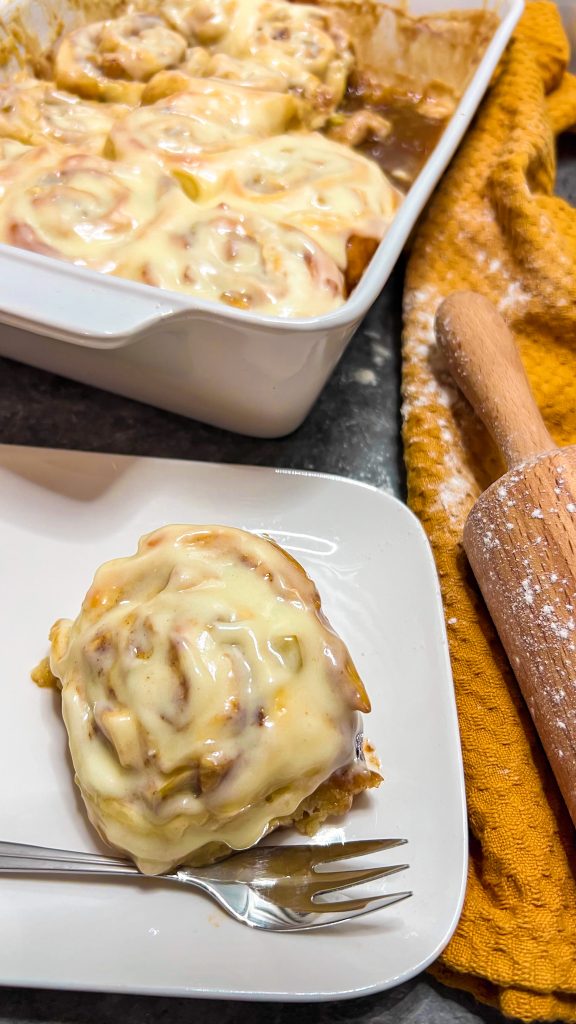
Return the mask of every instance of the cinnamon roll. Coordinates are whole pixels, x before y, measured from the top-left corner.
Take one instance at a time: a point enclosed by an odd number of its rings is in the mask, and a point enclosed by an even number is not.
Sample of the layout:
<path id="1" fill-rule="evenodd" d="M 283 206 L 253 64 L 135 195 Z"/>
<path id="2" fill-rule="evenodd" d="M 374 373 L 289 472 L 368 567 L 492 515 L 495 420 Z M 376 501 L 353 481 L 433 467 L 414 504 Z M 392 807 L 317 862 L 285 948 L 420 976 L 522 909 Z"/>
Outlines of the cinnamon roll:
<path id="1" fill-rule="evenodd" d="M 187 44 L 183 36 L 169 28 L 161 17 L 147 14 L 132 13 L 119 18 L 91 24 L 75 30 L 63 38 L 56 53 L 54 65 L 57 86 L 89 99 L 100 99 L 113 102 L 124 102 L 134 105 L 139 101 L 145 82 L 162 69 L 177 66 L 184 56 Z"/>
<path id="2" fill-rule="evenodd" d="M 0 138 L 0 202 L 14 186 L 34 179 L 56 163 L 62 153 L 53 146 L 31 147 L 9 138 Z"/>
<path id="3" fill-rule="evenodd" d="M 4 170 L 0 169 L 0 183 L 4 172 L 7 180 L 3 201 L 0 205 L 0 241 L 104 272 L 115 272 L 119 257 L 127 243 L 146 231 L 160 230 L 164 218 L 187 218 L 191 205 L 172 178 L 150 167 L 144 175 L 140 169 L 110 162 L 96 156 L 64 154 L 56 147 L 33 150 L 10 162 Z"/>
<path id="4" fill-rule="evenodd" d="M 117 269 L 117 274 L 166 289 L 184 292 L 197 298 L 216 301 L 250 312 L 288 317 L 317 315 L 337 308 L 345 299 L 345 280 L 336 263 L 312 238 L 293 227 L 226 207 L 200 211 L 194 206 L 187 223 L 180 218 L 155 231 L 153 241 L 145 234 L 125 248 Z"/>
<path id="5" fill-rule="evenodd" d="M 251 138 L 263 137 L 286 130 L 297 117 L 297 102 L 289 95 L 244 88 L 208 79 L 191 79 L 187 92 L 170 96 L 150 106 L 139 108 L 114 124 L 109 137 L 108 155 L 132 161 L 157 160 L 169 169 L 187 173 L 205 154 L 241 146 Z"/>
<path id="6" fill-rule="evenodd" d="M 144 873 L 157 874 L 183 863 L 203 862 L 229 851 L 247 848 L 279 825 L 293 823 L 309 831 L 329 814 L 349 809 L 354 794 L 382 781 L 358 756 L 359 713 L 371 710 L 368 697 L 348 652 L 323 615 L 317 590 L 300 565 L 277 545 L 244 531 L 222 526 L 169 526 L 141 538 L 136 555 L 111 561 L 99 568 L 75 621 L 59 620 L 52 629 L 50 667 L 61 688 L 62 707 L 77 782 L 93 825 L 108 843 L 130 855 Z"/>
<path id="7" fill-rule="evenodd" d="M 207 48 L 195 47 L 188 51 L 185 61 L 176 69 L 160 72 L 148 82 L 142 95 L 142 104 L 154 103 L 163 98 L 188 89 L 192 80 L 200 78 L 213 78 L 249 88 L 282 93 L 289 91 L 293 76 L 277 67 L 272 67 L 255 59 L 240 60 L 223 53 L 212 54 Z"/>
<path id="8" fill-rule="evenodd" d="M 207 157 L 190 172 L 191 193 L 208 203 L 213 196 L 220 203 L 299 228 L 326 250 L 343 270 L 348 261 L 348 241 L 352 234 L 379 242 L 384 235 L 402 198 L 374 162 L 317 133 L 296 133 L 248 143 L 239 150 Z"/>
<path id="9" fill-rule="evenodd" d="M 317 77 L 331 90 L 334 103 L 338 103 L 344 94 L 348 73 L 354 61 L 349 39 L 344 31 L 339 28 L 331 15 L 320 7 L 297 3 L 281 3 L 265 0 L 260 9 L 254 40 L 249 41 L 249 53 L 264 55 L 278 49 L 286 57 L 295 61 L 311 74 Z"/>
<path id="10" fill-rule="evenodd" d="M 35 79 L 23 79 L 0 85 L 0 135 L 11 137 L 29 145 L 41 145 L 47 142 L 54 142 L 79 149 L 88 154 L 101 154 L 107 136 L 112 125 L 118 118 L 127 114 L 130 108 L 126 104 L 102 103 L 79 99 L 76 95 L 61 90 L 53 83 L 39 81 Z"/>
<path id="11" fill-rule="evenodd" d="M 238 0 L 166 0 L 162 6 L 162 14 L 167 23 L 192 43 L 204 46 L 215 44 L 228 30 L 233 11 Z"/>
<path id="12" fill-rule="evenodd" d="M 333 14 L 319 6 L 264 0 L 254 4 L 253 0 L 244 0 L 236 9 L 229 31 L 217 48 L 241 59 L 254 58 L 273 70 L 277 70 L 289 76 L 290 88 L 298 92 L 319 111 L 323 109 L 327 116 L 343 98 L 349 73 L 353 65 L 353 53 L 348 35 L 341 27 Z"/>

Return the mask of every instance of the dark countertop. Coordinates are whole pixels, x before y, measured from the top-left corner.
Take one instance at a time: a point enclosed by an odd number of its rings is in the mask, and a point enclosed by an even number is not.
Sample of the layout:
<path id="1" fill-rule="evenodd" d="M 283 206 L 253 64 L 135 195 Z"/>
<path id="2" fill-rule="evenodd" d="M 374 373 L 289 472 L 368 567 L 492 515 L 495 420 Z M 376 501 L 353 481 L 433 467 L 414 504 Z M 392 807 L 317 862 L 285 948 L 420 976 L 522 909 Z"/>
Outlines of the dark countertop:
<path id="1" fill-rule="evenodd" d="M 0 442 L 215 461 L 311 469 L 358 478 L 403 497 L 405 487 L 399 429 L 400 421 L 399 399 L 402 266 L 398 266 L 305 423 L 288 438 L 266 441 L 241 437 L 0 358 Z M 239 1024 L 248 1012 L 254 1024 L 404 1024 L 497 1024 L 505 1019 L 499 1014 L 478 1004 L 469 996 L 441 987 L 426 974 L 387 993 L 348 1002 L 300 1005 L 243 1003 L 40 991 L 0 988 L 0 1024 L 43 1022 L 89 1024 L 145 1024 L 149 1021 L 182 1024 L 192 1015 L 197 1024 Z M 576 203 L 576 136 L 561 139 L 558 190 L 569 202 Z"/>

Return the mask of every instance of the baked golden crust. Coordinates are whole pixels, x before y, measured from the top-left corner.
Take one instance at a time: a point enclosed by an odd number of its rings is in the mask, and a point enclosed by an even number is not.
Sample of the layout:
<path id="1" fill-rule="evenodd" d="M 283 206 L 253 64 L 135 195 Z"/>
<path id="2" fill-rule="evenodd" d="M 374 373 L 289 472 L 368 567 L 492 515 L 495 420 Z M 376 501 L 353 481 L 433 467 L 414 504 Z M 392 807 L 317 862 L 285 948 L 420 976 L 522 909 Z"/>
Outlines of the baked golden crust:
<path id="1" fill-rule="evenodd" d="M 302 802 L 290 820 L 280 820 L 279 825 L 283 827 L 293 826 L 304 835 L 313 836 L 328 818 L 345 815 L 351 808 L 355 797 L 366 791 L 376 788 L 382 783 L 382 776 L 371 768 L 354 766 L 354 769 L 344 769 L 337 772 L 319 786 L 317 790 Z"/>
<path id="2" fill-rule="evenodd" d="M 250 141 L 283 132 L 298 123 L 297 103 L 291 95 L 247 88 L 210 79 L 188 79 L 186 91 L 173 94 L 150 105 L 140 107 L 115 123 L 110 133 L 107 155 L 133 164 L 151 160 L 161 163 L 169 172 L 183 172 L 201 162 L 203 156 L 216 152 L 235 150 Z"/>

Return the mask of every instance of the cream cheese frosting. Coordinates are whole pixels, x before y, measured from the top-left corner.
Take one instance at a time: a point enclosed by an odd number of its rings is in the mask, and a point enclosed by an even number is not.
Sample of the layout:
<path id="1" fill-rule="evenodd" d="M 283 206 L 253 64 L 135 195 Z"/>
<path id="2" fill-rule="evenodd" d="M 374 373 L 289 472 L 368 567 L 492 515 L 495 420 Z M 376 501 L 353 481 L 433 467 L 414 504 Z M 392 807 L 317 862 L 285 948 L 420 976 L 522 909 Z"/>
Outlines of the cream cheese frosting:
<path id="1" fill-rule="evenodd" d="M 0 240 L 37 253 L 71 261 L 102 272 L 115 273 L 127 243 L 160 231 L 166 219 L 186 222 L 191 207 L 175 181 L 159 168 L 147 168 L 146 173 L 140 167 L 111 162 L 100 157 L 71 153 L 62 147 L 44 146 L 34 148 L 26 147 L 0 165 L 0 195 L 8 200 L 0 204 Z"/>
<path id="2" fill-rule="evenodd" d="M 381 241 L 401 201 L 400 193 L 388 183 L 375 163 L 345 146 L 314 132 L 277 135 L 271 138 L 247 142 L 239 151 L 226 151 L 217 155 L 206 154 L 194 164 L 190 164 L 180 179 L 199 201 L 217 197 L 218 203 L 297 228 L 313 239 L 344 269 L 347 263 L 347 241 L 354 234 Z"/>
<path id="3" fill-rule="evenodd" d="M 318 313 L 329 312 L 341 305 L 345 292 L 345 280 L 336 262 L 313 238 L 295 227 L 226 206 L 196 212 L 185 221 L 180 215 L 159 225 L 155 224 L 152 233 L 144 231 L 139 238 L 122 247 L 115 272 L 119 275 L 163 288 L 182 292 L 201 299 L 212 299 L 233 307 L 270 315 L 291 317 L 308 315 L 312 307 Z M 155 243 L 151 247 L 151 233 Z"/>
<path id="4" fill-rule="evenodd" d="M 300 804 L 334 773 L 353 764 L 359 715 L 371 707 L 346 647 L 325 620 L 315 586 L 292 557 L 267 539 L 231 527 L 174 525 L 142 537 L 135 555 L 106 563 L 97 572 L 75 621 L 58 621 L 52 631 L 51 671 L 61 682 L 63 711 L 76 777 L 92 823 L 110 843 L 129 853 L 145 873 L 161 873 L 217 843 L 239 850 L 251 846 L 279 822 L 294 814 Z"/>

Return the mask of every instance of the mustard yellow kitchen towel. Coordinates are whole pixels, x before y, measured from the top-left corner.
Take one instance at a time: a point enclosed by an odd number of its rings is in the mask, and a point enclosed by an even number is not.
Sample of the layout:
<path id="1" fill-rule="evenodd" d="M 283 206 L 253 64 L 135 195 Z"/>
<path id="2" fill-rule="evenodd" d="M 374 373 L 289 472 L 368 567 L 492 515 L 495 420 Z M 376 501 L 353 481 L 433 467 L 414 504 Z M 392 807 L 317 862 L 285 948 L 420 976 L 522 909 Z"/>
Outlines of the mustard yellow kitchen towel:
<path id="1" fill-rule="evenodd" d="M 408 264 L 404 300 L 403 378 L 404 434 L 409 503 L 419 516 L 432 543 L 442 586 L 461 731 L 469 812 L 471 852 L 466 901 L 457 931 L 432 971 L 442 982 L 465 989 L 511 1016 L 529 1020 L 576 1020 L 576 837 L 514 679 L 464 556 L 461 541 L 464 520 L 476 497 L 505 469 L 485 430 L 453 386 L 436 349 L 433 330 L 434 313 L 442 297 L 459 288 L 479 290 L 495 303 L 517 336 L 530 381 L 549 428 L 558 444 L 576 443 L 576 210 L 554 195 L 556 134 L 576 124 L 576 80 L 565 73 L 569 50 L 555 6 L 543 0 L 530 1 L 473 126 L 430 205 L 416 235 Z"/>

